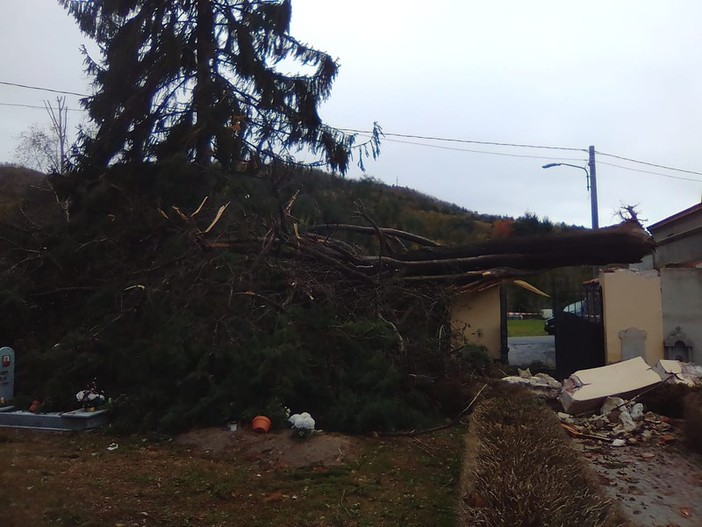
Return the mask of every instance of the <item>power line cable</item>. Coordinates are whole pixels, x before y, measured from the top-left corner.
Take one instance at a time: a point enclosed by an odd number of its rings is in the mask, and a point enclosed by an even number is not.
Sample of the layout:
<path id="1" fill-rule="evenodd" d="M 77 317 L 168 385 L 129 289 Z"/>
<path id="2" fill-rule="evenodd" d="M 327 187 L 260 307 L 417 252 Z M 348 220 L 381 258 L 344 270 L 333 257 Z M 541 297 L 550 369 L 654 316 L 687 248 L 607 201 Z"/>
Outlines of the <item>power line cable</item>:
<path id="1" fill-rule="evenodd" d="M 439 141 L 500 146 L 519 148 L 527 148 L 587 152 L 587 149 L 546 145 L 538 145 L 515 143 L 507 143 L 484 141 L 428 136 L 387 132 L 383 132 L 382 135 L 387 136 Z M 702 176 L 702 172 L 678 168 L 639 160 L 627 157 L 596 151 L 598 155 L 619 159 L 625 161 L 668 170 Z M 370 134 L 370 131 L 344 128 L 340 128 L 339 130 L 352 133 L 357 133 Z"/>
<path id="2" fill-rule="evenodd" d="M 586 163 L 586 160 L 579 158 L 570 158 L 517 154 L 471 149 L 453 147 L 429 144 L 419 142 L 385 138 L 384 140 L 389 142 L 413 145 L 444 150 L 475 153 L 511 157 L 537 159 L 544 160 L 577 161 Z"/>
<path id="3" fill-rule="evenodd" d="M 37 109 L 46 110 L 46 107 L 42 106 L 25 104 L 0 102 L 0 106 L 11 107 L 19 107 L 24 108 Z M 80 109 L 75 109 L 67 108 L 68 111 L 79 112 L 83 112 L 86 110 Z"/>
<path id="4" fill-rule="evenodd" d="M 625 157 L 607 153 L 596 151 L 597 154 L 603 156 L 610 157 L 630 162 L 663 169 L 702 176 L 702 172 L 695 171 L 683 169 L 657 164 Z"/>
<path id="5" fill-rule="evenodd" d="M 73 95 L 81 97 L 87 97 L 87 95 L 85 94 L 69 91 L 41 87 L 22 84 L 5 81 L 0 81 L 0 84 L 9 86 L 40 91 L 43 91 L 69 95 Z"/>
<path id="6" fill-rule="evenodd" d="M 387 136 L 416 139 L 467 144 L 474 144 L 520 148 L 588 152 L 582 148 L 566 147 L 547 145 L 538 145 L 518 143 L 509 143 L 428 136 L 388 132 L 383 132 L 386 141 L 409 144 L 440 149 L 513 157 L 556 160 L 566 160 L 583 161 L 579 159 L 572 159 L 534 156 L 454 148 L 408 141 L 392 140 Z M 596 151 L 597 155 L 618 159 L 629 162 L 677 172 L 702 176 L 702 172 L 684 169 L 648 162 L 604 152 Z M 70 91 L 29 85 L 0 80 L 0 85 L 2 85 L 47 92 L 86 97 L 86 94 Z M 649 171 L 635 169 L 601 161 L 597 161 L 600 164 L 675 179 L 702 182 L 697 179 L 680 177 Z M 9 103 L 0 103 L 0 106 L 15 107 L 23 107 L 35 109 L 44 109 L 43 107 L 32 105 Z M 342 131 L 361 134 L 372 135 L 372 131 L 346 128 L 338 128 Z M 75 109 L 69 109 L 73 111 L 83 111 Z"/>
<path id="7" fill-rule="evenodd" d="M 494 155 L 511 157 L 537 159 L 571 161 L 587 162 L 588 161 L 580 158 L 569 158 L 547 157 L 531 155 L 516 154 L 469 149 L 443 146 L 417 142 L 386 138 L 385 141 L 426 147 L 445 150 Z M 598 160 L 596 164 L 609 166 L 631 171 L 648 174 L 680 180 L 696 182 L 702 183 L 702 179 L 691 178 L 634 168 Z M 363 132 L 356 132 L 365 135 L 370 135 L 369 133 Z"/>
<path id="8" fill-rule="evenodd" d="M 597 165 L 603 165 L 620 168 L 626 170 L 642 173 L 648 174 L 655 175 L 668 178 L 695 182 L 702 183 L 702 179 L 693 178 L 660 173 L 636 168 L 628 167 L 612 163 L 601 161 L 597 161 Z"/>
<path id="9" fill-rule="evenodd" d="M 570 151 L 583 152 L 587 152 L 587 149 L 581 148 L 553 146 L 547 145 L 539 145 L 495 142 L 487 141 L 459 139 L 453 138 L 447 138 L 398 133 L 382 132 L 382 136 L 390 136 L 407 138 L 459 143 L 476 144 L 511 147 L 541 149 Z M 350 129 L 346 128 L 340 128 L 338 130 L 353 133 L 357 133 L 372 134 L 372 132 L 367 130 Z"/>
<path id="10" fill-rule="evenodd" d="M 427 147 L 446 150 L 496 155 L 501 156 L 524 158 L 553 160 L 570 161 L 579 161 L 583 163 L 588 161 L 577 158 L 565 158 L 547 157 L 496 152 L 442 146 L 416 142 L 398 140 L 394 139 L 386 139 L 386 141 Z M 596 164 L 610 166 L 636 172 L 650 174 L 668 178 L 702 183 L 700 179 L 678 176 L 634 168 L 598 160 Z"/>

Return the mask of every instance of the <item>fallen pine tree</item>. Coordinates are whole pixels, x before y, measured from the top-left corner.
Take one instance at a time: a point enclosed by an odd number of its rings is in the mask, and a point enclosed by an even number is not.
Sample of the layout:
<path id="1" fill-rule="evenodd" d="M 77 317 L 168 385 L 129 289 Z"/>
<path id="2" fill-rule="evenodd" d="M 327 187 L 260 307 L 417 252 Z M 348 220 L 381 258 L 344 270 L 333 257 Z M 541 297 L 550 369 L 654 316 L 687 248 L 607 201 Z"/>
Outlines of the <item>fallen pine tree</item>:
<path id="1" fill-rule="evenodd" d="M 457 365 L 449 330 L 448 301 L 458 288 L 477 287 L 563 265 L 635 261 L 651 250 L 651 240 L 637 224 L 550 237 L 518 238 L 449 247 L 417 234 L 377 225 L 369 211 L 358 202 L 356 215 L 368 225 L 316 224 L 299 218 L 295 208 L 299 189 L 285 178 L 241 177 L 195 187 L 182 186 L 170 167 L 159 172 L 151 166 L 138 178 L 133 167 L 114 167 L 90 189 L 73 193 L 76 204 L 66 225 L 59 208 L 53 222 L 34 221 L 31 206 L 19 209 L 12 221 L 0 222 L 0 257 L 7 266 L 0 274 L 0 301 L 8 315 L 0 325 L 0 338 L 18 351 L 19 407 L 35 399 L 43 401 L 46 409 L 64 410 L 75 402 L 72 396 L 94 378 L 111 399 L 116 422 L 125 429 L 179 429 L 245 419 L 264 411 L 282 425 L 285 408 L 312 413 L 324 429 L 350 431 L 422 429 L 466 406 L 472 389 L 458 372 L 472 371 L 476 365 Z"/>
<path id="2" fill-rule="evenodd" d="M 313 258 L 336 265 L 350 276 L 362 279 L 376 278 L 405 281 L 423 281 L 444 283 L 448 285 L 479 285 L 487 281 L 516 278 L 554 268 L 581 265 L 606 265 L 616 263 L 635 263 L 653 250 L 655 243 L 637 221 L 626 221 L 618 225 L 595 230 L 580 230 L 557 235 L 497 239 L 468 245 L 447 247 L 418 235 L 389 228 L 344 224 L 329 224 L 313 226 L 301 235 L 296 229 L 294 237 L 280 237 L 280 243 L 297 252 L 300 256 Z M 346 232 L 360 233 L 377 238 L 377 252 L 373 254 L 363 253 L 333 235 Z M 203 241 L 206 246 L 220 248 L 236 248 L 237 242 Z M 403 241 L 421 247 L 407 249 Z"/>

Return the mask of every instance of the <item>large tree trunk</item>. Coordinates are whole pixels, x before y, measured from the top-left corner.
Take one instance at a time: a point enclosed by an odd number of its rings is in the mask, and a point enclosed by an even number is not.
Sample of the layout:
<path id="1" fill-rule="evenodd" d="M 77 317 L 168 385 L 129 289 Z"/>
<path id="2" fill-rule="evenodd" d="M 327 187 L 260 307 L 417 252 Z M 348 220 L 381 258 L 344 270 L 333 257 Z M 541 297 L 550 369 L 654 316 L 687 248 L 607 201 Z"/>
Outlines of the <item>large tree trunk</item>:
<path id="1" fill-rule="evenodd" d="M 336 225 L 328 224 L 312 227 L 309 232 L 287 237 L 286 245 L 304 257 L 315 259 L 337 267 L 350 277 L 365 279 L 396 279 L 415 282 L 422 281 L 460 285 L 473 284 L 477 286 L 491 284 L 504 279 L 513 279 L 554 268 L 583 265 L 598 265 L 634 263 L 653 251 L 655 243 L 637 222 L 626 222 L 619 225 L 600 229 L 569 232 L 557 235 L 547 235 L 501 239 L 459 246 L 441 246 L 420 236 L 394 229 L 343 224 Z M 405 240 L 422 247 L 417 249 L 405 249 L 399 252 L 378 251 L 374 255 L 332 236 L 334 231 L 378 236 L 378 246 L 383 247 L 383 238 Z M 218 241 L 210 242 L 203 240 L 203 245 L 215 248 L 231 248 L 235 243 Z M 314 231 L 332 233 L 324 237 Z"/>

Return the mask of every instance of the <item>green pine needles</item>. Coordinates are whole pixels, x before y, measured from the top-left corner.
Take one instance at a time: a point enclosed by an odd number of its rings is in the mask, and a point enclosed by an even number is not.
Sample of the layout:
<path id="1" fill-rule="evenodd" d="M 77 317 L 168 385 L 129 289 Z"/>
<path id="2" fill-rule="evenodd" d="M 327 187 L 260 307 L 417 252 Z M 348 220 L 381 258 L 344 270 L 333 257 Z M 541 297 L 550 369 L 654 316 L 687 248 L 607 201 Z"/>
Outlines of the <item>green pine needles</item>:
<path id="1" fill-rule="evenodd" d="M 58 0 L 75 17 L 82 31 L 100 45 L 101 57 L 92 57 L 84 50 L 88 72 L 94 79 L 94 93 L 83 101 L 96 128 L 94 133 L 82 133 L 74 162 L 86 173 L 96 176 L 103 167 L 115 162 L 138 163 L 165 159 L 178 153 L 201 165 L 216 161 L 229 170 L 248 171 L 273 162 L 292 162 L 294 154 L 301 148 L 318 156 L 321 163 L 343 174 L 348 168 L 353 148 L 358 147 L 362 157 L 378 154 L 379 128 L 371 141 L 355 146 L 355 137 L 325 125 L 318 114 L 319 104 L 328 97 L 339 67 L 332 56 L 301 43 L 289 34 L 292 7 L 290 0 Z M 294 74 L 282 73 L 283 68 L 297 70 Z"/>

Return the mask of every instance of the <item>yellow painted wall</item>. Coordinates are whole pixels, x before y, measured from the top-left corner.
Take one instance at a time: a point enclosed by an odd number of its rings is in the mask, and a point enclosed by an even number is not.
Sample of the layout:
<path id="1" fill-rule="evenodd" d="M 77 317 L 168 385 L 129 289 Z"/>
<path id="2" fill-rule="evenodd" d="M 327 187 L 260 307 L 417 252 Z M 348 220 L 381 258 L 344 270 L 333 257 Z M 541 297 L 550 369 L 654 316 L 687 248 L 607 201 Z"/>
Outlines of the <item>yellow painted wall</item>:
<path id="1" fill-rule="evenodd" d="M 491 358 L 496 360 L 500 359 L 501 353 L 500 324 L 501 320 L 499 287 L 495 286 L 479 293 L 465 293 L 455 297 L 451 303 L 451 322 L 453 331 L 457 334 L 463 334 L 466 341 L 472 344 L 482 345 L 486 347 Z"/>
<path id="2" fill-rule="evenodd" d="M 612 272 L 600 272 L 600 282 L 602 289 L 606 360 L 607 364 L 622 361 L 621 339 L 618 332 L 634 327 L 646 331 L 645 350 L 645 361 L 652 366 L 663 357 L 663 327 L 660 277 L 656 271 L 648 271 L 644 273 L 638 273 L 628 270 L 623 269 Z"/>

